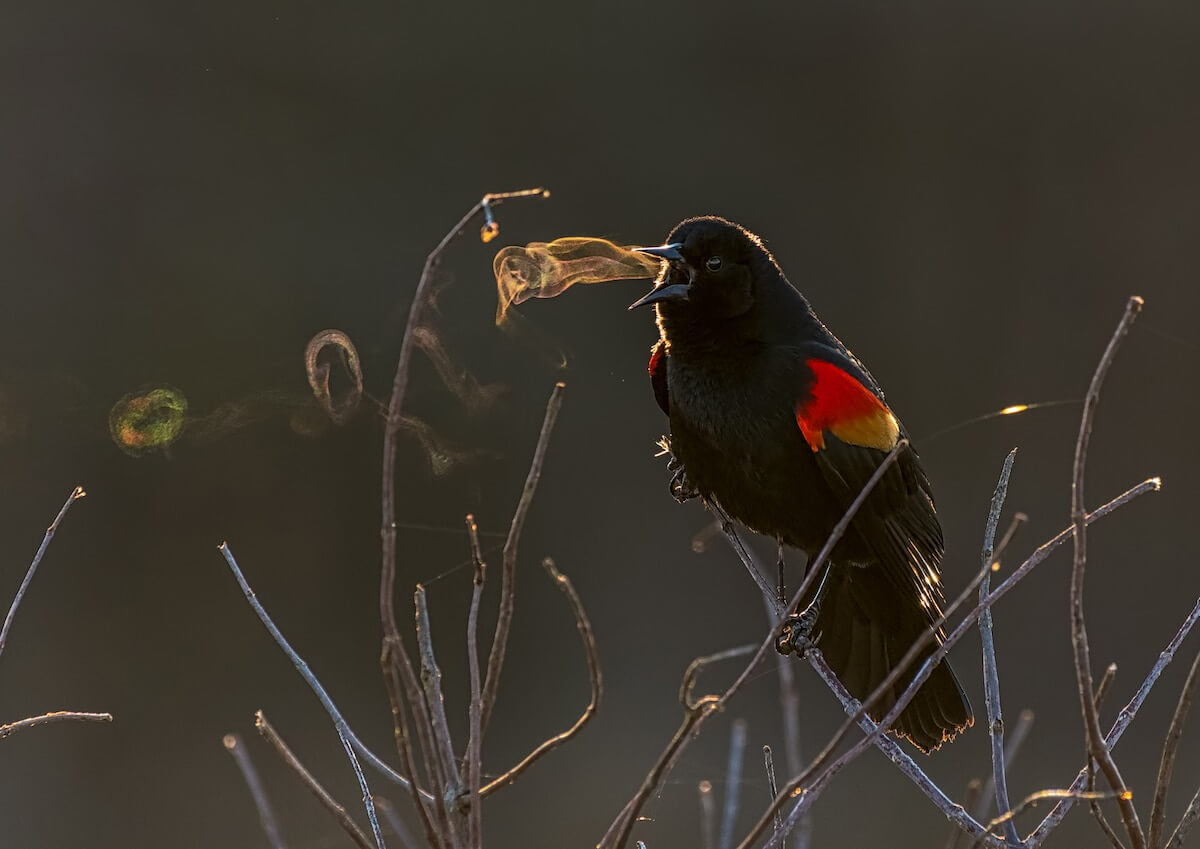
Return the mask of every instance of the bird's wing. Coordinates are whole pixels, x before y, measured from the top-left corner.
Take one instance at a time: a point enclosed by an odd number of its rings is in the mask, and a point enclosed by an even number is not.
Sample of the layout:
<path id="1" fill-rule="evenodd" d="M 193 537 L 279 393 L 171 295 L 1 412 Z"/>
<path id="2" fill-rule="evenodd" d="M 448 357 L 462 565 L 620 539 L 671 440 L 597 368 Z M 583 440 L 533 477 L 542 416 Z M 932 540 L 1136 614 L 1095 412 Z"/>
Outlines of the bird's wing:
<path id="1" fill-rule="evenodd" d="M 648 372 L 655 398 L 659 406 L 665 414 L 670 415 L 669 404 L 667 370 L 667 357 L 665 340 L 660 339 L 652 348 L 648 368 Z"/>
<path id="2" fill-rule="evenodd" d="M 903 434 L 900 423 L 884 402 L 873 382 L 857 366 L 854 360 L 827 346 L 813 346 L 805 352 L 805 364 L 814 376 L 796 409 L 796 422 L 812 452 L 819 470 L 842 509 L 846 510 Z M 902 452 L 893 466 L 881 479 L 855 518 L 854 528 L 874 552 L 898 591 L 915 586 L 931 619 L 939 615 L 943 595 L 937 571 L 945 548 L 941 528 L 936 516 L 930 483 L 911 447 Z"/>

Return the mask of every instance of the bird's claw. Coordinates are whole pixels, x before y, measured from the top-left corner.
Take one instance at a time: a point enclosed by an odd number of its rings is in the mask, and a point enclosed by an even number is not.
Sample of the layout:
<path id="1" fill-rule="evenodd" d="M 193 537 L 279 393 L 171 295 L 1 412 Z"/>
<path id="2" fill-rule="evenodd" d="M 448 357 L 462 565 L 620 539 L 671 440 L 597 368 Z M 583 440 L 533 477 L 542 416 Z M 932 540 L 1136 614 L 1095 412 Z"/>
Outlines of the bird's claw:
<path id="1" fill-rule="evenodd" d="M 798 657 L 804 658 L 809 649 L 815 647 L 814 631 L 818 611 L 813 605 L 799 613 L 790 615 L 784 622 L 776 639 L 775 646 L 778 653 L 782 655 L 796 653 Z"/>
<path id="2" fill-rule="evenodd" d="M 672 456 L 668 464 L 668 470 L 674 472 L 669 482 L 669 490 L 672 497 L 681 504 L 700 496 L 700 493 L 691 482 L 682 463 Z"/>

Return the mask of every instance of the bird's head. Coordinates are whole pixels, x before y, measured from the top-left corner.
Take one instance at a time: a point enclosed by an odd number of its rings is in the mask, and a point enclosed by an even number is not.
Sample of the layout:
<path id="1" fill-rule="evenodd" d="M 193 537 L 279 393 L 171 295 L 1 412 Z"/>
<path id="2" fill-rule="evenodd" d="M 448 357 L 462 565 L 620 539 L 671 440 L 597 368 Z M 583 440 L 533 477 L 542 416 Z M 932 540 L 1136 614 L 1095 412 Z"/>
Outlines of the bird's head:
<path id="1" fill-rule="evenodd" d="M 686 219 L 675 227 L 661 246 L 637 249 L 641 252 L 665 260 L 652 291 L 631 305 L 630 309 L 651 304 L 657 304 L 660 316 L 720 321 L 744 315 L 752 310 L 756 302 L 756 281 L 779 276 L 779 269 L 759 238 L 737 224 L 715 216 Z"/>

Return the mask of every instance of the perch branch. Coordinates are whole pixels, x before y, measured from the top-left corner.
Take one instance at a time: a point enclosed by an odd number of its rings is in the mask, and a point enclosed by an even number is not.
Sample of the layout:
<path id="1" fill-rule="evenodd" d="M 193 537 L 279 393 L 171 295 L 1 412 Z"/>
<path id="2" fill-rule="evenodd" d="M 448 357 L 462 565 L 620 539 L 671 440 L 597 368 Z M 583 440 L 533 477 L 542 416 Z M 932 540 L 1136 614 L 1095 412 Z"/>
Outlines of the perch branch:
<path id="1" fill-rule="evenodd" d="M 536 747 L 517 764 L 482 788 L 479 795 L 486 796 L 512 783 L 527 769 L 544 755 L 573 738 L 592 718 L 598 709 L 603 691 L 601 674 L 593 631 L 580 597 L 567 576 L 557 569 L 553 560 L 547 557 L 542 563 L 548 574 L 567 598 L 576 621 L 577 628 L 584 646 L 590 687 L 590 701 L 570 728 L 545 740 Z"/>
<path id="2" fill-rule="evenodd" d="M 223 745 L 233 758 L 251 795 L 259 815 L 261 825 L 272 849 L 285 849 L 286 845 L 273 809 L 267 797 L 259 776 L 240 736 L 236 734 L 228 734 L 223 737 Z"/>

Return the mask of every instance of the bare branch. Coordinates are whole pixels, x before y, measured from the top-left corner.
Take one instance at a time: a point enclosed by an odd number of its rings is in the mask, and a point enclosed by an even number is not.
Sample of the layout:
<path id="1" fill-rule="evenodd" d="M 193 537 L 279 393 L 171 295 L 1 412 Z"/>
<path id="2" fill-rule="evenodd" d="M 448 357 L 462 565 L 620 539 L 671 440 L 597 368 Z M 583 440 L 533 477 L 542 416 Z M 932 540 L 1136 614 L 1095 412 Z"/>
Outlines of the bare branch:
<path id="1" fill-rule="evenodd" d="M 458 798 L 462 792 L 462 784 L 458 769 L 444 704 L 440 669 L 437 663 L 432 641 L 431 625 L 424 586 L 417 584 L 414 593 L 414 604 L 416 612 L 416 630 L 421 668 L 421 678 L 425 700 L 431 720 L 431 730 L 434 743 L 446 781 L 442 791 L 452 798 Z"/>
<path id="2" fill-rule="evenodd" d="M 529 508 L 538 485 L 545 456 L 558 413 L 561 407 L 565 384 L 558 382 L 550 395 L 538 440 L 522 492 L 515 510 L 503 551 L 499 611 L 492 645 L 490 650 L 482 698 L 481 734 L 485 733 L 497 698 L 500 677 L 505 657 L 513 613 L 517 556 L 520 537 Z"/>
<path id="3" fill-rule="evenodd" d="M 467 644 L 469 675 L 469 736 L 464 769 L 469 796 L 468 825 L 468 846 L 472 849 L 482 849 L 482 813 L 481 796 L 482 774 L 482 689 L 477 642 L 478 618 L 482 594 L 486 576 L 486 565 L 483 560 L 479 542 L 478 529 L 473 515 L 467 515 L 466 524 L 474 568 L 473 572 L 472 591 L 467 627 Z"/>
<path id="4" fill-rule="evenodd" d="M 990 608 L 985 610 L 979 619 L 983 658 L 983 672 L 993 771 L 993 785 L 998 814 L 1004 818 L 1010 811 L 1004 753 L 1004 728 L 1000 697 L 999 677 L 993 633 L 993 620 Z M 995 538 L 1017 449 L 1014 448 L 1006 457 L 991 503 L 987 521 L 981 558 L 984 572 L 979 588 L 979 598 L 982 603 L 990 592 L 990 578 L 992 570 L 998 567 L 998 561 L 994 560 Z M 1005 827 L 1005 840 L 1010 847 L 1018 847 L 1021 839 L 1011 818 L 1001 819 Z"/>
<path id="5" fill-rule="evenodd" d="M 397 439 L 403 420 L 402 410 L 407 391 L 410 364 L 418 327 L 428 300 L 428 293 L 433 281 L 433 273 L 443 252 L 479 212 L 484 211 L 490 216 L 490 208 L 510 198 L 547 197 L 549 193 L 540 187 L 521 191 L 485 194 L 437 244 L 427 257 L 413 297 L 402 341 L 388 407 L 382 454 L 381 539 L 382 559 L 380 601 L 381 622 L 385 638 L 399 639 L 394 607 L 394 588 L 396 567 L 395 464 L 397 449 Z"/>
<path id="6" fill-rule="evenodd" d="M 47 529 L 42 540 L 11 604 L 0 631 L 0 654 L 2 654 L 18 608 L 49 545 L 62 521 L 73 504 L 87 494 L 81 486 L 76 486 L 66 500 L 58 513 Z"/>
<path id="7" fill-rule="evenodd" d="M 258 774 L 240 736 L 236 734 L 226 734 L 223 739 L 223 745 L 233 758 L 241 773 L 257 809 L 262 827 L 272 849 L 286 849 L 286 844 L 283 839 L 275 813 L 267 797 Z"/>
<path id="8" fill-rule="evenodd" d="M 1122 819 L 1135 849 L 1145 849 L 1146 838 L 1127 787 L 1105 742 L 1093 696 L 1095 688 L 1093 681 L 1083 602 L 1083 590 L 1086 565 L 1086 510 L 1084 500 L 1084 476 L 1091 433 L 1102 384 L 1124 336 L 1142 308 L 1143 300 L 1135 296 L 1128 301 L 1125 312 L 1101 358 L 1086 395 L 1075 452 L 1071 511 L 1075 552 L 1071 586 L 1070 620 L 1078 688 L 1085 729 L 1085 741 L 1088 752 L 1097 762 L 1112 789 L 1117 793 Z"/>
<path id="9" fill-rule="evenodd" d="M 1181 849 L 1183 842 L 1192 828 L 1200 821 L 1200 788 L 1192 798 L 1180 822 L 1173 833 L 1165 849 Z"/>
<path id="10" fill-rule="evenodd" d="M 726 777 L 726 785 L 721 828 L 718 845 L 718 849 L 731 849 L 740 799 L 741 776 L 747 733 L 747 722 L 743 719 L 737 719 L 732 723 Z"/>
<path id="11" fill-rule="evenodd" d="M 0 739 L 4 739 L 19 730 L 40 725 L 69 720 L 92 722 L 113 722 L 113 715 L 109 713 L 102 713 L 71 711 L 57 711 L 22 719 L 0 726 Z"/>
<path id="12" fill-rule="evenodd" d="M 285 763 L 301 780 L 306 787 L 334 817 L 345 831 L 361 849 L 376 849 L 370 839 L 353 820 L 342 805 L 335 800 L 295 755 L 290 748 L 270 724 L 261 710 L 256 712 L 255 726 L 261 735 L 273 745 Z"/>
<path id="13" fill-rule="evenodd" d="M 1081 791 L 1070 789 L 1048 789 L 1033 793 L 1028 796 L 1011 811 L 990 821 L 987 825 L 989 831 L 997 826 L 1009 821 L 1029 808 L 1035 807 L 1042 801 L 1049 799 L 1095 800 L 1111 800 L 1117 798 L 1116 794 L 1109 792 Z"/>
<path id="14" fill-rule="evenodd" d="M 549 575 L 566 597 L 571 607 L 584 646 L 590 686 L 590 701 L 570 728 L 545 740 L 513 767 L 484 787 L 479 793 L 484 797 L 512 783 L 530 766 L 546 754 L 574 737 L 592 718 L 598 709 L 603 692 L 602 679 L 593 631 L 580 597 L 567 576 L 557 569 L 552 559 L 546 558 L 542 563 Z"/>
<path id="15" fill-rule="evenodd" d="M 1161 846 L 1162 835 L 1166 810 L 1166 801 L 1171 781 L 1175 759 L 1191 704 L 1200 685 L 1200 652 L 1198 652 L 1192 664 L 1182 689 L 1163 744 L 1152 810 L 1149 835 L 1149 845 L 1154 849 Z"/>
<path id="16" fill-rule="evenodd" d="M 1114 747 L 1132 722 L 1156 682 L 1200 617 L 1200 598 L 1176 634 L 1164 650 L 1133 697 L 1119 713 L 1105 740 L 1106 745 L 1110 749 Z M 1037 849 L 1064 818 L 1074 803 L 1074 798 L 1066 797 L 1059 802 L 1025 841 L 1026 849 Z M 1074 791 L 1082 790 L 1087 782 L 1088 770 L 1086 765 L 1078 774 L 1070 789 Z"/>
<path id="17" fill-rule="evenodd" d="M 367 782 L 354 751 L 348 724 L 326 691 L 306 663 L 289 644 L 257 598 L 244 576 L 228 544 L 223 542 L 219 548 L 249 604 L 277 643 L 293 663 L 302 677 L 314 692 L 330 716 L 358 781 L 363 797 L 363 801 L 378 849 L 386 849 Z"/>
<path id="18" fill-rule="evenodd" d="M 975 811 L 973 817 L 977 820 L 985 815 L 978 812 L 980 808 L 988 805 L 989 799 L 983 792 L 983 782 L 977 777 L 973 777 L 968 782 L 964 791 L 962 807 L 965 811 Z M 944 849 L 957 849 L 965 833 L 956 823 L 953 822 Z M 975 849 L 981 842 L 977 840 L 971 844 L 971 849 Z M 978 807 L 981 797 L 984 797 L 984 803 Z"/>
<path id="19" fill-rule="evenodd" d="M 778 788 L 771 747 L 768 744 L 763 746 L 764 763 L 768 781 L 768 788 L 770 795 L 772 800 L 778 792 Z M 774 828 L 777 833 L 782 827 L 782 821 L 778 812 L 776 812 Z"/>
<path id="20" fill-rule="evenodd" d="M 1032 728 L 1035 716 L 1033 710 L 1025 709 L 1020 712 L 1017 723 L 1011 733 L 1007 734 L 1003 755 L 1006 768 L 1011 768 L 1024 742 Z M 982 794 L 978 806 L 963 804 L 969 810 L 973 810 L 973 816 L 977 821 L 982 822 L 989 816 L 993 801 L 994 777 L 990 776 L 982 785 Z"/>
<path id="21" fill-rule="evenodd" d="M 1108 665 L 1095 691 L 1094 699 L 1098 711 L 1099 710 L 1118 670 L 1118 665 L 1114 662 Z"/>

